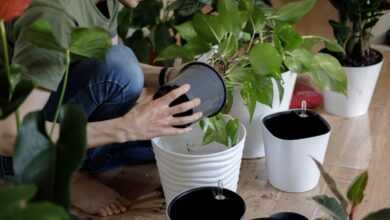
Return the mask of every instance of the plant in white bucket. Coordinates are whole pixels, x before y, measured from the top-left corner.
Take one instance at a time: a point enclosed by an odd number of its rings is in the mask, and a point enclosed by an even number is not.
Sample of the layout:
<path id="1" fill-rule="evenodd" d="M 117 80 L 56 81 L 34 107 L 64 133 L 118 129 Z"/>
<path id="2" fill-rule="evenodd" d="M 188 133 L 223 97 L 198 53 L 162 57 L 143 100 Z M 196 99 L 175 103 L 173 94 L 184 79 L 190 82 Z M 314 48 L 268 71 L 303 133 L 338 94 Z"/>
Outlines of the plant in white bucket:
<path id="1" fill-rule="evenodd" d="M 225 111 L 240 120 L 246 127 L 248 134 L 244 152 L 244 158 L 258 158 L 264 156 L 264 151 L 260 119 L 270 113 L 288 109 L 296 79 L 296 73 L 310 73 L 316 83 L 323 88 L 328 88 L 343 94 L 346 90 L 346 76 L 341 66 L 337 60 L 328 54 L 317 53 L 312 50 L 315 44 L 323 43 L 330 51 L 344 51 L 335 41 L 321 37 L 313 36 L 302 36 L 294 30 L 293 24 L 309 12 L 317 0 L 302 0 L 287 4 L 277 10 L 256 1 L 248 0 L 218 0 L 216 9 L 209 14 L 198 14 L 190 21 L 174 27 L 182 39 L 182 45 L 173 45 L 167 48 L 159 55 L 159 59 L 166 59 L 181 58 L 185 61 L 192 61 L 209 52 L 207 63 L 216 68 L 222 74 L 227 85 L 228 93 L 228 99 Z M 205 138 L 211 135 L 206 133 Z"/>
<path id="2" fill-rule="evenodd" d="M 152 142 L 162 185 L 165 197 L 168 203 L 177 195 L 180 193 L 193 188 L 205 186 L 217 186 L 218 182 L 222 183 L 224 187 L 233 191 L 237 191 L 242 155 L 246 134 L 244 126 L 228 116 L 223 116 L 219 115 L 210 120 L 217 120 L 211 124 L 207 124 L 203 123 L 196 125 L 190 133 L 178 136 L 157 138 L 153 139 Z M 219 137 L 211 137 L 211 140 L 218 140 L 206 143 L 202 141 L 203 132 L 201 128 L 208 130 L 218 129 Z M 230 136 L 236 136 L 232 140 Z M 214 127 L 215 123 L 219 127 Z"/>
<path id="3" fill-rule="evenodd" d="M 330 53 L 336 56 L 343 65 L 348 77 L 348 90 L 346 95 L 338 94 L 331 91 L 325 91 L 324 96 L 324 102 L 326 111 L 333 114 L 345 117 L 354 117 L 366 114 L 368 110 L 384 60 L 383 55 L 378 51 L 371 48 L 370 42 L 372 35 L 371 30 L 378 21 L 384 10 L 383 3 L 386 1 L 378 0 L 359 1 L 353 0 L 329 0 L 339 12 L 339 21 L 330 20 L 330 23 L 333 28 L 336 39 L 345 49 L 345 54 Z"/>

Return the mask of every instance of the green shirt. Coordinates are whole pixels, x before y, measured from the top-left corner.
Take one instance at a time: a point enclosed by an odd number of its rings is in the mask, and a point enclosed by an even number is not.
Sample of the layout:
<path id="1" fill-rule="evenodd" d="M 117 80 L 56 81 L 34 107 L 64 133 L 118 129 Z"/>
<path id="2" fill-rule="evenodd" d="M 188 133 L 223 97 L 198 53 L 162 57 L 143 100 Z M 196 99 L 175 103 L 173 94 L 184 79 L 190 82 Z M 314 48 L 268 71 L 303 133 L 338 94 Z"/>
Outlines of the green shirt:
<path id="1" fill-rule="evenodd" d="M 65 47 L 68 43 L 63 36 L 71 33 L 71 29 L 75 27 L 102 27 L 109 31 L 115 36 L 117 25 L 117 18 L 120 8 L 120 3 L 116 0 L 107 0 L 108 10 L 110 14 L 110 18 L 105 17 L 96 5 L 97 0 L 33 0 L 31 5 L 25 13 L 21 17 L 16 20 L 12 26 L 12 30 L 14 34 L 13 62 L 22 65 L 28 70 L 24 77 L 33 81 L 38 86 L 52 91 L 56 90 L 63 77 L 65 70 L 65 59 L 64 54 L 54 51 L 38 48 L 23 39 L 23 31 L 38 19 L 45 19 L 50 23 L 60 44 Z"/>

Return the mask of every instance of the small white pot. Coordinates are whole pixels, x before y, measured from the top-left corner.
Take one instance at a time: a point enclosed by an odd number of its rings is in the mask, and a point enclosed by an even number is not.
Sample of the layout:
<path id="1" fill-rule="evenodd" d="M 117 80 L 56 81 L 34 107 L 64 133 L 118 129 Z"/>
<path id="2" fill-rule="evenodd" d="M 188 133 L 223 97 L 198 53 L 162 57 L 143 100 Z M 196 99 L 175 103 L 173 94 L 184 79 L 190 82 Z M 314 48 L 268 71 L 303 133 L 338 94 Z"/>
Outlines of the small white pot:
<path id="1" fill-rule="evenodd" d="M 212 143 L 202 147 L 202 131 L 197 125 L 190 133 L 179 136 L 156 138 L 152 140 L 153 148 L 165 197 L 167 204 L 177 195 L 180 193 L 194 188 L 208 186 L 217 186 L 218 181 L 222 181 L 223 187 L 236 192 L 238 184 L 242 155 L 246 134 L 245 126 L 241 125 L 239 131 L 239 140 L 238 144 L 230 148 L 220 144 Z M 188 147 L 190 145 L 193 147 Z"/>
<path id="2" fill-rule="evenodd" d="M 318 184 L 320 177 L 320 173 L 317 167 L 311 157 L 312 157 L 323 163 L 331 131 L 329 124 L 321 116 L 316 113 L 311 111 L 307 111 L 308 117 L 303 119 L 298 114 L 299 110 L 291 110 L 270 115 L 264 118 L 262 123 L 266 154 L 266 165 L 269 182 L 276 188 L 286 192 L 303 192 L 311 190 Z"/>
<path id="3" fill-rule="evenodd" d="M 257 103 L 254 115 L 252 122 L 250 122 L 250 118 L 249 113 L 241 97 L 239 89 L 235 89 L 234 93 L 232 109 L 231 108 L 230 115 L 238 119 L 245 125 L 247 132 L 247 137 L 246 139 L 243 157 L 245 159 L 252 159 L 261 158 L 265 156 L 264 146 L 264 142 L 261 134 L 262 132 L 261 121 L 263 117 L 274 112 L 283 111 L 288 110 L 291 102 L 293 92 L 295 85 L 297 74 L 289 71 L 282 74 L 282 78 L 284 82 L 284 93 L 281 103 L 279 96 L 279 91 L 275 80 L 273 80 L 273 91 L 274 95 L 272 107 L 267 106 L 260 103 Z"/>
<path id="4" fill-rule="evenodd" d="M 344 67 L 347 74 L 348 84 L 347 96 L 342 94 L 331 91 L 324 91 L 324 104 L 325 110 L 329 113 L 347 118 L 360 116 L 366 114 L 368 110 L 376 85 L 381 69 L 383 65 L 383 58 L 382 61 L 374 65 L 363 67 Z"/>

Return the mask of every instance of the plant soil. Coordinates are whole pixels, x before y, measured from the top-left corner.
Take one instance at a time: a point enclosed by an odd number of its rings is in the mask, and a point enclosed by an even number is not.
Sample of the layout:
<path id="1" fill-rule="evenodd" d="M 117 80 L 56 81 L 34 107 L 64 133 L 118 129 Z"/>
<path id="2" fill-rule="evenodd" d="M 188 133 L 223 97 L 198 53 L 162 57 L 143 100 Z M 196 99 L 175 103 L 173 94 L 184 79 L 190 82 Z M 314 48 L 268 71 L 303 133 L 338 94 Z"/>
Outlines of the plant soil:
<path id="1" fill-rule="evenodd" d="M 340 62 L 342 66 L 347 67 L 362 67 L 374 65 L 382 61 L 384 59 L 383 58 L 382 54 L 378 51 L 374 49 L 370 49 L 369 52 L 368 56 L 366 56 L 358 58 L 349 58 L 351 57 L 344 58 L 341 53 L 337 53 L 329 51 L 323 48 L 320 52 L 329 54 L 335 57 Z"/>

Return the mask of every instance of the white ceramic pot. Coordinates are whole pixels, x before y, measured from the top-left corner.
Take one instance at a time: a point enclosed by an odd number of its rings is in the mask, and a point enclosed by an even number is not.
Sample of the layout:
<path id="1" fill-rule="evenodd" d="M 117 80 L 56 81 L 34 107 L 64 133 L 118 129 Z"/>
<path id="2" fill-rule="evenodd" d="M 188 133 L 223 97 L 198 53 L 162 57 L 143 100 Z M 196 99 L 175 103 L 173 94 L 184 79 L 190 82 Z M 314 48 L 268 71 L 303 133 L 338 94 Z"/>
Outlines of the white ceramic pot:
<path id="1" fill-rule="evenodd" d="M 264 142 L 262 136 L 262 131 L 261 121 L 263 117 L 274 112 L 283 111 L 288 110 L 291 102 L 293 92 L 295 85 L 297 74 L 290 72 L 283 73 L 282 76 L 284 83 L 284 94 L 281 102 L 280 103 L 279 92 L 276 82 L 273 79 L 273 89 L 274 95 L 272 107 L 267 106 L 260 103 L 257 103 L 253 119 L 254 120 L 250 123 L 249 119 L 250 119 L 249 113 L 241 97 L 240 92 L 237 88 L 234 92 L 234 95 L 232 108 L 230 113 L 233 117 L 237 118 L 245 125 L 247 132 L 247 137 L 246 139 L 243 157 L 245 159 L 252 159 L 261 158 L 265 156 L 264 146 Z"/>
<path id="2" fill-rule="evenodd" d="M 376 85 L 381 69 L 383 65 L 383 60 L 379 63 L 374 65 L 363 67 L 344 67 L 347 74 L 348 84 L 347 96 L 342 94 L 331 91 L 324 91 L 324 104 L 325 110 L 329 113 L 347 118 L 360 116 L 366 114 L 368 110 Z"/>
<path id="3" fill-rule="evenodd" d="M 312 157 L 323 163 L 331 131 L 329 124 L 321 116 L 316 113 L 308 110 L 308 118 L 302 118 L 297 114 L 300 110 L 291 110 L 270 115 L 264 118 L 262 123 L 266 154 L 266 166 L 269 183 L 278 189 L 287 192 L 303 192 L 311 190 L 318 184 L 320 177 L 320 173 L 317 167 L 311 157 Z"/>
<path id="4" fill-rule="evenodd" d="M 214 143 L 204 146 L 201 145 L 203 133 L 197 125 L 190 133 L 179 136 L 156 138 L 152 140 L 153 148 L 165 197 L 168 204 L 174 197 L 180 193 L 197 187 L 212 186 L 217 186 L 218 181 L 222 181 L 223 187 L 236 192 L 238 183 L 242 156 L 246 134 L 245 126 L 241 125 L 239 131 L 239 140 L 238 144 L 230 148 L 220 144 Z"/>

